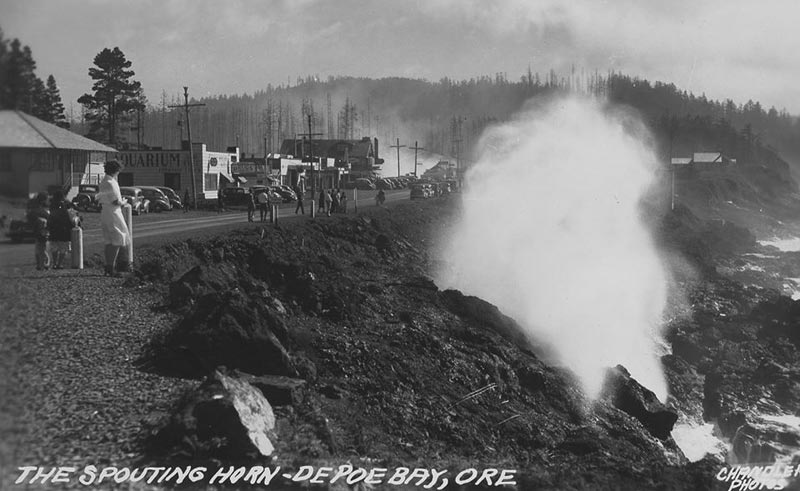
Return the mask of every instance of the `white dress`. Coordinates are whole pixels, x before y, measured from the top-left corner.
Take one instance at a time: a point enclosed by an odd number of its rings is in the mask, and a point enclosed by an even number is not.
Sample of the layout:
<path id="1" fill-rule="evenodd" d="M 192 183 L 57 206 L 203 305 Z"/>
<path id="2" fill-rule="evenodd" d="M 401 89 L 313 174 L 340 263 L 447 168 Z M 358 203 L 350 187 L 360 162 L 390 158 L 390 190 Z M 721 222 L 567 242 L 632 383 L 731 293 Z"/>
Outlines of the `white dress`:
<path id="1" fill-rule="evenodd" d="M 119 203 L 123 203 L 123 201 L 118 183 L 114 177 L 106 175 L 99 185 L 99 189 L 97 197 L 102 206 L 101 213 L 101 227 L 105 243 L 117 246 L 126 246 L 129 242 L 129 232 L 123 216 L 121 206 L 113 204 L 115 200 Z"/>

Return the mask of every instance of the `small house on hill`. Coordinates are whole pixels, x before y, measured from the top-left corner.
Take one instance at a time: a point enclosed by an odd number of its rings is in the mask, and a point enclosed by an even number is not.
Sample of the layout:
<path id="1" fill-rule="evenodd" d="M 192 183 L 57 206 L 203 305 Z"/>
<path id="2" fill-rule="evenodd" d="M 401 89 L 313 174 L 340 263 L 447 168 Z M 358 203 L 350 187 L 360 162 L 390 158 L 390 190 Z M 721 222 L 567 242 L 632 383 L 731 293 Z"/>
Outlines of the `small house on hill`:
<path id="1" fill-rule="evenodd" d="M 673 170 L 680 172 L 684 171 L 707 172 L 716 172 L 726 170 L 732 165 L 736 165 L 736 160 L 728 157 L 720 152 L 696 152 L 690 157 L 680 157 L 671 159 L 671 163 Z"/>
<path id="2" fill-rule="evenodd" d="M 0 194 L 16 197 L 26 197 L 41 191 L 47 191 L 56 188 L 67 189 L 69 194 L 76 191 L 84 176 L 91 173 L 92 163 L 103 163 L 118 153 L 115 149 L 79 135 L 68 130 L 46 122 L 23 112 L 14 110 L 0 110 Z"/>

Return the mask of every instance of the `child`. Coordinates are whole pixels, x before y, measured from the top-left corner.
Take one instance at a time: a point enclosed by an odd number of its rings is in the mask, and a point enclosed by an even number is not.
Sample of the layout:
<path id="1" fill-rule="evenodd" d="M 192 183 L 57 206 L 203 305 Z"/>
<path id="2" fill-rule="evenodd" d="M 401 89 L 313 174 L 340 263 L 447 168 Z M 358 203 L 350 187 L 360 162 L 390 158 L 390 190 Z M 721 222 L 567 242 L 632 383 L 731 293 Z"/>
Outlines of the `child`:
<path id="1" fill-rule="evenodd" d="M 51 204 L 48 225 L 49 239 L 52 250 L 52 265 L 53 269 L 62 269 L 64 261 L 71 251 L 71 233 L 77 217 L 71 207 L 71 203 L 65 200 L 62 192 L 59 191 L 54 194 Z"/>
<path id="2" fill-rule="evenodd" d="M 47 203 L 48 197 L 47 193 L 39 192 L 28 214 L 28 219 L 34 231 L 35 243 L 35 249 L 36 269 L 41 270 L 48 269 L 51 263 L 48 249 L 49 245 L 48 243 L 49 237 L 48 224 L 50 213 L 47 207 Z"/>

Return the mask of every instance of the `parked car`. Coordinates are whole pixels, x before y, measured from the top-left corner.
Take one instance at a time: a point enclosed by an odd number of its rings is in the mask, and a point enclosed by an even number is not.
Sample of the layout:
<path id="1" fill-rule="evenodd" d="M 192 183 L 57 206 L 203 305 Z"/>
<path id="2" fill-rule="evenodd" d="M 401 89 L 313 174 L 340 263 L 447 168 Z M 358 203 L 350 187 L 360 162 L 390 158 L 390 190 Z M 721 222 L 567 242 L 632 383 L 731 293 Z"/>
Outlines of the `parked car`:
<path id="1" fill-rule="evenodd" d="M 161 190 L 154 186 L 140 186 L 143 195 L 149 202 L 149 210 L 154 212 L 171 211 L 173 208 L 168 197 Z"/>
<path id="2" fill-rule="evenodd" d="M 35 198 L 28 201 L 24 218 L 22 219 L 12 219 L 9 224 L 7 233 L 6 234 L 12 242 L 22 242 L 30 240 L 35 240 L 35 217 L 33 213 L 39 205 Z M 82 219 L 75 209 L 70 209 L 69 212 L 74 225 L 80 226 Z"/>
<path id="3" fill-rule="evenodd" d="M 425 199 L 433 196 L 433 190 L 430 184 L 415 184 L 411 186 L 410 197 L 412 199 Z"/>
<path id="4" fill-rule="evenodd" d="M 97 195 L 99 191 L 99 184 L 81 184 L 79 187 L 78 193 L 72 200 L 74 206 L 81 211 L 101 211 L 101 205 L 97 199 Z"/>
<path id="5" fill-rule="evenodd" d="M 283 202 L 283 197 L 271 188 L 266 186 L 261 185 L 259 186 L 254 186 L 249 189 L 253 195 L 255 199 L 258 194 L 263 190 L 267 190 L 266 191 L 269 197 L 271 203 Z"/>
<path id="6" fill-rule="evenodd" d="M 359 190 L 375 190 L 376 188 L 374 184 L 368 179 L 364 178 L 360 178 L 355 181 L 355 187 Z"/>
<path id="7" fill-rule="evenodd" d="M 270 188 L 273 193 L 275 193 L 281 197 L 280 201 L 285 203 L 289 203 L 297 199 L 296 195 L 293 190 L 288 190 L 284 189 L 280 186 L 273 186 Z"/>
<path id="8" fill-rule="evenodd" d="M 297 195 L 295 191 L 292 187 L 289 186 L 284 184 L 285 185 L 280 185 L 279 187 L 289 193 L 292 198 L 292 201 L 295 201 L 297 199 Z"/>
<path id="9" fill-rule="evenodd" d="M 173 208 L 182 209 L 183 205 L 181 198 L 177 192 L 170 187 L 162 186 L 155 186 L 166 195 L 170 202 Z"/>
<path id="10" fill-rule="evenodd" d="M 248 189 L 246 188 L 233 187 L 229 187 L 222 190 L 223 198 L 223 204 L 231 206 L 245 206 L 249 200 Z"/>
<path id="11" fill-rule="evenodd" d="M 119 188 L 123 197 L 132 206 L 132 214 L 137 215 L 149 212 L 149 202 L 143 193 L 141 188 L 135 187 L 124 186 Z"/>
<path id="12" fill-rule="evenodd" d="M 381 179 L 376 181 L 375 186 L 378 189 L 388 190 L 393 189 L 394 186 L 392 184 L 388 179 Z"/>

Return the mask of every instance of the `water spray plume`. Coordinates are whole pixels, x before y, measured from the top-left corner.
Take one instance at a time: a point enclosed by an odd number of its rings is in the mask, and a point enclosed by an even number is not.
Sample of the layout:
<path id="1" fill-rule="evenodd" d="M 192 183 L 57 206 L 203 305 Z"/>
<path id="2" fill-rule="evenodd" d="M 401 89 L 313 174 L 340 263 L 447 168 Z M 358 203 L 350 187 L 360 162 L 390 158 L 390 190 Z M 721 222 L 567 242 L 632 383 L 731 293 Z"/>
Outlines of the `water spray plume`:
<path id="1" fill-rule="evenodd" d="M 640 201 L 652 184 L 658 164 L 643 125 L 633 116 L 591 100 L 569 98 L 538 107 L 530 106 L 513 121 L 487 130 L 480 142 L 481 156 L 465 177 L 463 212 L 443 248 L 445 268 L 439 273 L 439 285 L 487 299 L 524 326 L 531 341 L 541 340 L 552 345 L 561 361 L 579 376 L 587 393 L 594 398 L 602 387 L 605 368 L 622 363 L 636 379 L 664 401 L 668 390 L 655 348 L 666 299 L 666 273 L 640 211 Z"/>

